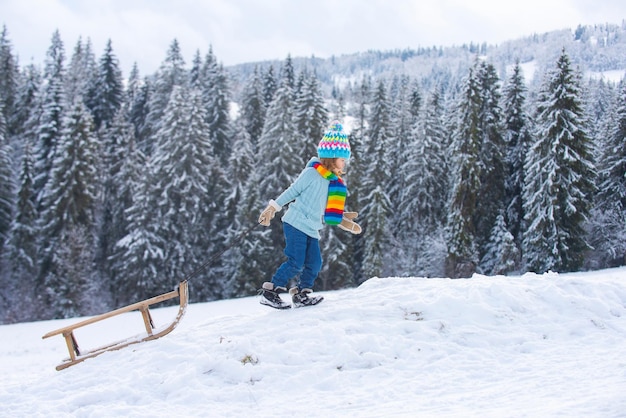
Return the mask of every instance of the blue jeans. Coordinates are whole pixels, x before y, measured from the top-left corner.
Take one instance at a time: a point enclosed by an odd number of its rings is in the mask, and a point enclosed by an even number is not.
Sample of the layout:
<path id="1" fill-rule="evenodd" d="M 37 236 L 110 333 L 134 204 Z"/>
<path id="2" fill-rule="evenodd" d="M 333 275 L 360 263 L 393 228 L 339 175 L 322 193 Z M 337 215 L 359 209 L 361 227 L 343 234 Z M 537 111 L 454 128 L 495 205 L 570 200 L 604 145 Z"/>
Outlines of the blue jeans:
<path id="1" fill-rule="evenodd" d="M 272 283 L 276 286 L 286 287 L 289 281 L 300 274 L 300 278 L 298 286 L 301 289 L 312 289 L 315 280 L 322 266 L 322 259 L 319 244 L 319 240 L 311 237 L 287 223 L 283 223 L 283 227 L 286 244 L 284 252 L 288 259 L 276 271 L 272 279 Z"/>

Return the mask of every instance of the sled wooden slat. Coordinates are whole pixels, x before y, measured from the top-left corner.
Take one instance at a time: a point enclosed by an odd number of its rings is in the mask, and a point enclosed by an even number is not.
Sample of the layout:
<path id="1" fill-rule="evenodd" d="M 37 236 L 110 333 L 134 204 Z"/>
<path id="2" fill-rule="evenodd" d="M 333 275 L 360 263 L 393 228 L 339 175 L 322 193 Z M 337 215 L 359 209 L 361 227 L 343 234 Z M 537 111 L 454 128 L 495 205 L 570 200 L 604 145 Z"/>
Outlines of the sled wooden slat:
<path id="1" fill-rule="evenodd" d="M 108 351 L 118 350 L 132 344 L 159 338 L 169 333 L 177 326 L 185 312 L 188 302 L 188 291 L 187 280 L 180 282 L 178 288 L 167 293 L 111 311 L 93 317 L 74 324 L 57 329 L 46 334 L 41 338 L 45 339 L 55 335 L 62 335 L 68 348 L 69 358 L 55 368 L 61 370 L 70 366 Z M 147 336 L 138 336 L 103 347 L 101 347 L 81 354 L 76 338 L 74 334 L 74 330 L 115 316 L 124 313 L 138 310 L 141 312 L 143 321 L 146 331 Z M 156 332 L 153 320 L 149 310 L 149 306 L 178 297 L 179 297 L 179 311 L 173 322 L 166 327 Z"/>

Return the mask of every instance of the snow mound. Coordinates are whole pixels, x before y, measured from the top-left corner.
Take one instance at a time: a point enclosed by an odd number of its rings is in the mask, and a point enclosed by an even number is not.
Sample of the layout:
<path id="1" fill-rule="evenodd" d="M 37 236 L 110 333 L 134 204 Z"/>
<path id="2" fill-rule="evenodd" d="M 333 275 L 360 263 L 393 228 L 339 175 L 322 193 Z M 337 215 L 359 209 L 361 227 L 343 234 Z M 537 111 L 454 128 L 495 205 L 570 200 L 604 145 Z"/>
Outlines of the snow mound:
<path id="1" fill-rule="evenodd" d="M 190 305 L 181 326 L 165 337 L 99 356 L 58 373 L 53 368 L 66 355 L 63 339 L 41 342 L 41 335 L 72 320 L 2 326 L 2 376 L 9 376 L 0 385 L 0 408 L 12 416 L 272 416 L 285 413 L 301 416 L 472 416 L 491 417 L 514 416 L 568 416 L 619 417 L 626 411 L 626 269 L 614 269 L 596 273 L 527 275 L 520 277 L 475 277 L 465 280 L 408 278 L 375 278 L 354 289 L 324 293 L 325 301 L 318 306 L 281 311 L 262 306 L 253 298 Z M 110 331 L 110 340 L 119 339 L 119 329 Z M 172 314 L 174 308 L 162 308 L 159 315 Z"/>

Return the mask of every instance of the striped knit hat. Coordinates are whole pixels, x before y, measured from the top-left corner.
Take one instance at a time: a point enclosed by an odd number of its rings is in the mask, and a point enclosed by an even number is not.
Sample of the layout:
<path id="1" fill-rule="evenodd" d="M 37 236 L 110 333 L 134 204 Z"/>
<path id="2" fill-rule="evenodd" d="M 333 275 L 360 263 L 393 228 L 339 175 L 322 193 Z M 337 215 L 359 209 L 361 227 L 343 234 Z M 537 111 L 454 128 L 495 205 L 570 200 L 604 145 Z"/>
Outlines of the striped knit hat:
<path id="1" fill-rule="evenodd" d="M 317 149 L 319 158 L 342 158 L 349 159 L 351 153 L 350 146 L 347 135 L 343 131 L 343 125 L 338 121 L 336 120 L 331 123 L 329 130 L 324 135 L 319 144 Z"/>

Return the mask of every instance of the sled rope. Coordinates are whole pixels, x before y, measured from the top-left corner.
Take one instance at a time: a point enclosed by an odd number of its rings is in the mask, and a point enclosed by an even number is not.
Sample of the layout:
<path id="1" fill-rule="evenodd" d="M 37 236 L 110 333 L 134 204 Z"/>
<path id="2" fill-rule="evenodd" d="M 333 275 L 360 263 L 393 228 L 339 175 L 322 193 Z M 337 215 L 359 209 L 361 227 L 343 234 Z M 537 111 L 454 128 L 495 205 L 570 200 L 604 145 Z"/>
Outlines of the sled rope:
<path id="1" fill-rule="evenodd" d="M 223 250 L 212 257 L 206 261 L 200 266 L 186 276 L 182 281 L 187 281 L 193 278 L 203 271 L 211 264 L 224 254 L 231 249 L 249 234 L 253 230 L 260 225 L 260 223 L 256 223 L 256 224 L 249 228 L 243 232 L 228 246 Z"/>

